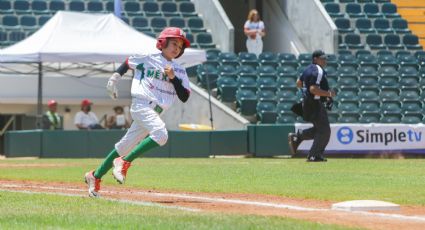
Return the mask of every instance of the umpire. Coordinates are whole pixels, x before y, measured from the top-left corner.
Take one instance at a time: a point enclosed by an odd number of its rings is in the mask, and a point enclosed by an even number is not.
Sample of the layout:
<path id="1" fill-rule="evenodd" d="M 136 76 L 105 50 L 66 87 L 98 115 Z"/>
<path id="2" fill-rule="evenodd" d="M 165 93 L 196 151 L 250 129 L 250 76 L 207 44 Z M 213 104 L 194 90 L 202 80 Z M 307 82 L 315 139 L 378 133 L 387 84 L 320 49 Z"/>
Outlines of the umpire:
<path id="1" fill-rule="evenodd" d="M 327 55 L 321 50 L 315 50 L 312 55 L 312 64 L 306 67 L 299 79 L 297 81 L 297 87 L 302 88 L 303 92 L 302 114 L 304 120 L 313 124 L 313 128 L 306 129 L 301 132 L 293 133 L 288 133 L 288 139 L 291 152 L 294 155 L 300 143 L 304 140 L 314 140 L 307 158 L 307 162 L 316 162 L 327 161 L 327 159 L 323 157 L 323 153 L 329 141 L 331 132 L 326 109 L 330 109 L 332 105 L 332 97 L 336 96 L 335 91 L 329 89 L 329 86 L 326 77 L 326 73 L 324 69 L 327 63 Z"/>

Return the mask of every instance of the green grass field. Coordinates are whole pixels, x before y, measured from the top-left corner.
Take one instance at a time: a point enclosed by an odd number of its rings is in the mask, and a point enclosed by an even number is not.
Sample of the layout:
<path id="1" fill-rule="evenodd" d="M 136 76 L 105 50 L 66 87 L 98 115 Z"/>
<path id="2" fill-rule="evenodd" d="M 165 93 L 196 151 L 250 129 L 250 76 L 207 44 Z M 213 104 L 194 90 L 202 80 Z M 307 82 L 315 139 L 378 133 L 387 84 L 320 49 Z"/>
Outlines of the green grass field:
<path id="1" fill-rule="evenodd" d="M 129 172 L 126 187 L 167 190 L 206 192 L 241 193 L 269 194 L 292 198 L 302 198 L 318 200 L 340 201 L 360 199 L 372 199 L 388 201 L 404 205 L 412 205 L 425 206 L 425 159 L 392 160 L 388 159 L 331 159 L 326 163 L 307 163 L 302 159 L 168 159 L 143 158 L 135 161 Z M 10 192 L 0 192 L 0 229 L 32 229 L 36 226 L 42 229 L 52 228 L 75 229 L 108 229 L 113 228 L 124 229 L 133 228 L 148 229 L 339 229 L 335 226 L 321 225 L 308 222 L 275 217 L 224 215 L 197 213 L 153 207 L 144 207 L 125 204 L 118 204 L 112 201 L 100 200 L 90 200 L 85 198 L 38 194 L 21 194 Z M 102 161 L 98 159 L 50 159 L 28 160 L 5 159 L 0 161 L 1 172 L 0 179 L 68 182 L 81 183 L 85 172 L 96 167 Z M 64 164 L 60 167 L 31 167 L 31 164 Z M 116 185 L 109 173 L 102 182 L 107 185 Z M 23 163 L 26 167 L 16 167 Z M 14 166 L 7 168 L 8 163 Z"/>

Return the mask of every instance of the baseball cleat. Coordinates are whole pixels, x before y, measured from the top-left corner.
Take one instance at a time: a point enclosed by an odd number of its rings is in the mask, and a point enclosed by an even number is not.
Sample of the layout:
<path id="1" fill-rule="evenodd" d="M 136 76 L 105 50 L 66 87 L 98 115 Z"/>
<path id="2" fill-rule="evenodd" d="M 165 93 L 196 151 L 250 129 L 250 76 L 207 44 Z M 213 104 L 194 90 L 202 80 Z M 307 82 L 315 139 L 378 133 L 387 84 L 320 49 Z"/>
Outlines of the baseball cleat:
<path id="1" fill-rule="evenodd" d="M 327 159 L 322 156 L 309 156 L 306 161 L 309 162 L 327 162 Z"/>
<path id="2" fill-rule="evenodd" d="M 292 156 L 294 156 L 295 155 L 299 145 L 300 145 L 301 141 L 297 134 L 295 133 L 289 133 L 288 136 L 288 142 L 290 151 Z"/>
<path id="3" fill-rule="evenodd" d="M 94 171 L 90 171 L 85 174 L 85 182 L 88 186 L 88 190 L 90 198 L 91 197 L 99 197 L 99 193 L 100 187 L 101 179 L 95 178 L 94 175 Z"/>
<path id="4" fill-rule="evenodd" d="M 127 161 L 124 160 L 123 157 L 119 157 L 115 159 L 114 158 L 113 165 L 114 165 L 113 172 L 112 172 L 114 177 L 118 183 L 123 184 L 125 180 L 128 168 L 131 166 L 131 162 Z"/>

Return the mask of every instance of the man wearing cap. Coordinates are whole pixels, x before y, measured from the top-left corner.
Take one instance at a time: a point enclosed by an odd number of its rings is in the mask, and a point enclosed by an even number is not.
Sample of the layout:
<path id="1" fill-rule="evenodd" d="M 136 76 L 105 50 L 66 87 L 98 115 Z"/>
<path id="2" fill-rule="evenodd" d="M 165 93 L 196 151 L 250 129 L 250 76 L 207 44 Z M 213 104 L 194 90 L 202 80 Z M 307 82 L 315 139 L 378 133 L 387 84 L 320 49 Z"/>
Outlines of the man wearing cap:
<path id="1" fill-rule="evenodd" d="M 88 99 L 83 99 L 81 103 L 81 111 L 77 112 L 74 119 L 74 123 L 78 129 L 82 130 L 86 129 L 90 130 L 91 129 L 100 129 L 104 128 L 99 124 L 99 121 L 95 113 L 91 111 L 91 106 L 93 103 Z"/>
<path id="2" fill-rule="evenodd" d="M 313 123 L 313 127 L 308 129 L 303 130 L 296 133 L 288 133 L 289 148 L 294 155 L 300 143 L 304 140 L 314 140 L 307 158 L 307 162 L 315 162 L 328 161 L 323 156 L 324 151 L 329 141 L 331 132 L 326 109 L 323 103 L 329 100 L 336 95 L 335 91 L 329 89 L 329 86 L 326 77 L 326 73 L 324 69 L 327 63 L 327 55 L 321 50 L 315 50 L 312 55 L 312 64 L 306 67 L 306 68 L 296 83 L 298 88 L 302 88 L 303 94 L 303 102 L 302 107 L 304 120 Z"/>
<path id="3" fill-rule="evenodd" d="M 47 106 L 48 104 L 48 110 L 43 116 L 43 129 L 54 130 L 59 130 L 63 129 L 63 125 L 62 120 L 60 116 L 57 112 L 57 102 L 54 100 L 49 100 Z"/>

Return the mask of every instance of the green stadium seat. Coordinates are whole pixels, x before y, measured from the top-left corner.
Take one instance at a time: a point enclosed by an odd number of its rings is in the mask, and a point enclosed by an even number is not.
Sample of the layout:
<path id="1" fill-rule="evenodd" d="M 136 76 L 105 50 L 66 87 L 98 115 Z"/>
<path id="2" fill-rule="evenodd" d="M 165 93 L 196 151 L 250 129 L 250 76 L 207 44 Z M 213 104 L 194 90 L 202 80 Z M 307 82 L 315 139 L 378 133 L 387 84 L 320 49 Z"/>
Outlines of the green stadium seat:
<path id="1" fill-rule="evenodd" d="M 257 67 L 257 73 L 260 78 L 263 77 L 268 77 L 277 78 L 277 74 L 276 70 L 273 66 L 269 65 L 262 65 Z"/>
<path id="2" fill-rule="evenodd" d="M 391 34 L 387 34 L 386 36 L 385 34 L 384 41 L 385 45 L 390 49 L 398 50 L 400 49 L 404 49 L 405 46 L 402 44 L 400 39 L 399 35 Z"/>
<path id="3" fill-rule="evenodd" d="M 339 0 L 340 3 L 353 3 L 357 0 Z"/>
<path id="4" fill-rule="evenodd" d="M 1 15 L 14 14 L 14 11 L 12 9 L 12 5 L 10 1 L 0 1 L 0 13 Z"/>
<path id="5" fill-rule="evenodd" d="M 219 75 L 219 76 L 236 75 L 237 75 L 237 71 L 235 67 L 233 65 L 229 65 L 226 64 L 222 65 L 221 65 L 217 67 L 217 71 Z"/>
<path id="6" fill-rule="evenodd" d="M 258 59 L 257 61 L 257 56 L 253 53 L 244 52 L 240 52 L 238 55 L 239 62 L 243 65 L 249 65 L 255 68 L 257 68 L 259 64 Z"/>
<path id="7" fill-rule="evenodd" d="M 87 3 L 87 11 L 92 12 L 104 12 L 105 10 L 103 4 L 103 2 L 97 1 L 90 1 L 88 2 Z"/>
<path id="8" fill-rule="evenodd" d="M 403 113 L 420 113 L 422 112 L 423 104 L 421 101 L 415 100 L 406 100 L 402 102 L 401 110 L 402 108 Z"/>
<path id="9" fill-rule="evenodd" d="M 358 96 L 358 89 L 353 87 L 341 87 L 343 88 L 339 89 L 337 95 L 335 99 L 337 101 L 345 102 L 346 101 L 358 101 L 359 97 Z"/>
<path id="10" fill-rule="evenodd" d="M 257 97 L 257 101 L 262 102 L 275 102 L 277 101 L 276 98 L 275 90 L 272 90 L 259 88 L 259 89 L 256 93 Z M 258 86 L 258 81 L 257 84 Z"/>
<path id="11" fill-rule="evenodd" d="M 418 113 L 414 113 L 416 114 L 406 114 L 402 116 L 401 122 L 407 124 L 416 124 L 423 123 L 424 118 L 422 114 Z"/>
<path id="12" fill-rule="evenodd" d="M 411 34 L 405 34 L 403 37 L 403 43 L 406 47 L 407 49 L 412 50 L 422 50 L 423 47 L 419 44 L 419 40 L 417 35 Z"/>
<path id="13" fill-rule="evenodd" d="M 30 2 L 29 1 L 21 0 L 14 0 L 13 3 L 13 8 L 15 13 L 18 14 L 31 14 L 30 6 Z"/>
<path id="14" fill-rule="evenodd" d="M 255 93 L 253 91 L 246 89 L 238 89 L 236 92 L 236 101 L 237 111 L 241 113 L 243 115 L 252 115 L 256 114 L 257 97 Z"/>
<path id="15" fill-rule="evenodd" d="M 381 68 L 384 67 L 392 67 L 396 69 L 400 68 L 399 67 L 399 63 L 397 58 L 392 55 L 378 55 L 378 63 L 380 64 Z"/>
<path id="16" fill-rule="evenodd" d="M 166 17 L 174 17 L 181 16 L 180 12 L 177 11 L 177 4 L 174 2 L 164 2 L 161 4 L 161 8 L 162 14 Z"/>
<path id="17" fill-rule="evenodd" d="M 51 16 L 44 15 L 40 15 L 42 16 L 39 16 L 38 21 L 38 26 L 43 26 L 49 19 L 50 21 Z"/>
<path id="18" fill-rule="evenodd" d="M 342 67 L 350 66 L 354 68 L 356 68 L 358 67 L 358 63 L 357 59 L 354 55 L 350 54 L 340 54 L 338 57 L 338 64 L 340 65 L 340 69 Z"/>
<path id="19" fill-rule="evenodd" d="M 166 26 L 167 28 L 167 22 L 165 18 L 161 17 L 152 17 L 150 21 L 150 25 L 153 29 L 154 32 L 158 33 L 162 31 Z"/>
<path id="20" fill-rule="evenodd" d="M 332 111 L 328 111 L 328 119 L 329 123 L 336 123 L 338 122 L 339 114 Z"/>
<path id="21" fill-rule="evenodd" d="M 22 15 L 20 19 L 20 25 L 21 25 L 23 29 L 31 29 L 36 30 L 38 28 L 37 21 L 36 17 L 35 17 L 31 15 Z"/>
<path id="22" fill-rule="evenodd" d="M 395 33 L 400 34 L 406 34 L 411 33 L 411 31 L 408 27 L 408 23 L 405 19 L 401 18 L 396 18 L 392 20 L 392 27 Z"/>
<path id="23" fill-rule="evenodd" d="M 69 2 L 69 10 L 71 11 L 84 12 L 85 10 L 85 3 L 84 1 L 76 0 L 71 0 L 73 1 Z"/>
<path id="24" fill-rule="evenodd" d="M 274 102 L 268 102 L 260 101 L 262 102 L 258 102 L 256 107 L 257 113 L 257 117 L 260 122 L 260 123 L 267 124 L 272 124 L 276 123 L 277 115 L 276 103 Z"/>
<path id="25" fill-rule="evenodd" d="M 333 66 L 327 66 L 326 65 L 325 70 L 327 74 L 327 78 L 330 79 L 328 78 L 332 78 L 336 79 L 337 77 L 337 71 L 335 67 Z"/>
<path id="26" fill-rule="evenodd" d="M 183 17 L 192 17 L 197 16 L 197 13 L 196 13 L 194 4 L 191 2 L 181 2 L 179 5 L 179 10 L 181 13 Z"/>
<path id="27" fill-rule="evenodd" d="M 204 26 L 203 20 L 199 17 L 195 16 L 196 17 L 190 17 L 188 20 L 188 26 L 193 33 L 207 32 L 205 31 L 207 31 L 205 27 Z"/>
<path id="28" fill-rule="evenodd" d="M 400 14 L 397 13 L 397 6 L 395 4 L 388 2 L 384 2 L 386 3 L 382 4 L 381 9 L 382 14 L 386 17 L 384 18 L 399 18 L 401 17 Z"/>
<path id="29" fill-rule="evenodd" d="M 411 100 L 416 100 L 421 97 L 421 90 L 417 87 L 415 88 L 406 88 L 401 90 L 400 95 L 400 100 L 404 101 Z"/>
<path id="30" fill-rule="evenodd" d="M 53 14 L 57 12 L 58 11 L 63 10 L 61 11 L 65 10 L 65 5 L 64 1 L 58 0 L 51 0 L 49 3 L 49 9 Z"/>
<path id="31" fill-rule="evenodd" d="M 358 113 L 347 112 L 345 113 L 343 112 L 338 118 L 337 122 L 340 123 L 358 123 L 360 116 Z"/>
<path id="32" fill-rule="evenodd" d="M 296 68 L 295 70 L 293 66 L 280 66 L 276 68 L 278 78 L 286 78 L 291 79 L 292 83 L 292 85 L 294 85 L 297 78 L 297 73 Z"/>
<path id="33" fill-rule="evenodd" d="M 381 50 L 386 49 L 386 45 L 383 42 L 382 37 L 378 34 L 368 34 L 366 37 L 366 44 L 373 50 Z"/>
<path id="34" fill-rule="evenodd" d="M 143 10 L 146 16 L 163 16 L 162 13 L 159 8 L 159 4 L 156 2 L 152 2 L 148 1 L 143 3 L 142 2 L 143 8 Z"/>
<path id="35" fill-rule="evenodd" d="M 378 101 L 379 99 L 379 92 L 380 92 L 378 88 L 372 88 L 362 87 L 360 90 L 360 92 L 358 94 L 360 101 Z"/>
<path id="36" fill-rule="evenodd" d="M 290 65 L 294 67 L 296 69 L 298 66 L 298 61 L 295 55 L 290 53 L 279 53 L 278 55 L 278 59 L 282 67 L 283 66 Z"/>
<path id="37" fill-rule="evenodd" d="M 279 64 L 279 63 L 277 54 L 272 52 L 263 52 L 259 54 L 258 61 L 259 61 L 261 65 L 266 66 L 264 65 L 273 66 L 275 68 L 280 65 Z"/>
<path id="38" fill-rule="evenodd" d="M 347 45 L 349 49 L 363 49 L 365 48 L 364 44 L 362 44 L 360 35 L 352 33 L 350 34 L 345 35 L 344 41 Z"/>
<path id="39" fill-rule="evenodd" d="M 367 112 L 363 112 L 360 117 L 359 120 L 360 123 L 367 123 L 365 124 L 372 123 L 379 123 L 381 118 L 381 114 L 379 113 Z"/>
<path id="40" fill-rule="evenodd" d="M 293 88 L 287 88 L 278 90 L 276 93 L 276 99 L 279 101 L 294 101 L 298 100 L 297 91 L 295 87 L 291 87 Z"/>
<path id="41" fill-rule="evenodd" d="M 235 67 L 238 67 L 240 65 L 239 62 L 238 57 L 235 53 L 231 52 L 221 52 L 218 57 L 219 60 L 222 65 L 231 65 Z"/>
<path id="42" fill-rule="evenodd" d="M 359 110 L 363 112 L 376 113 L 380 113 L 380 102 L 377 100 L 365 100 L 360 103 Z"/>
<path id="43" fill-rule="evenodd" d="M 363 11 L 369 19 L 370 18 L 382 18 L 383 16 L 383 15 L 380 11 L 378 4 L 372 3 L 367 3 L 363 5 Z"/>
<path id="44" fill-rule="evenodd" d="M 48 9 L 47 2 L 43 0 L 33 0 L 31 4 L 32 12 L 37 15 L 50 14 L 50 11 Z"/>
<path id="45" fill-rule="evenodd" d="M 372 23 L 370 19 L 364 18 L 358 18 L 355 22 L 355 27 L 360 31 L 358 32 L 368 34 L 372 33 L 376 33 L 376 30 L 372 27 Z"/>
<path id="46" fill-rule="evenodd" d="M 368 67 L 360 67 L 358 72 L 359 74 L 359 78 L 358 85 L 361 87 L 369 87 L 367 88 L 373 87 L 377 87 L 379 86 L 378 81 L 379 79 L 377 73 L 373 67 L 366 66 Z"/>
<path id="47" fill-rule="evenodd" d="M 205 65 L 200 65 L 197 70 L 197 79 L 203 88 L 207 88 L 207 84 L 210 84 L 210 88 L 215 88 L 216 86 L 216 82 L 218 78 L 218 71 L 216 67 L 211 65 L 203 64 Z"/>
<path id="48" fill-rule="evenodd" d="M 152 31 L 150 26 L 149 23 L 148 19 L 142 16 L 133 16 L 131 20 L 131 26 L 135 28 L 136 30 L 141 31 Z"/>
<path id="49" fill-rule="evenodd" d="M 295 102 L 296 101 L 280 101 L 276 106 L 277 112 L 278 114 L 282 113 L 291 112 L 291 108 Z"/>
<path id="50" fill-rule="evenodd" d="M 342 66 L 339 68 L 338 69 L 337 73 L 338 77 L 338 81 L 337 81 L 339 86 L 346 86 L 355 87 L 357 86 L 358 80 L 357 72 L 355 68 L 351 66 Z"/>
<path id="51" fill-rule="evenodd" d="M 298 57 L 298 61 L 301 66 L 305 66 L 309 65 L 312 61 L 312 53 L 300 53 Z"/>
<path id="52" fill-rule="evenodd" d="M 419 76 L 418 72 L 416 68 L 412 66 L 401 66 L 399 70 L 399 73 L 401 78 L 408 77 L 417 77 Z"/>
<path id="53" fill-rule="evenodd" d="M 361 50 L 356 50 L 355 53 L 355 57 L 357 58 L 362 55 L 372 55 L 372 52 L 370 50 L 360 49 Z"/>
<path id="54" fill-rule="evenodd" d="M 385 114 L 401 114 L 402 110 L 401 107 L 401 103 L 399 102 L 394 99 L 391 101 L 382 101 L 381 104 L 381 112 L 383 112 Z"/>
<path id="55" fill-rule="evenodd" d="M 340 18 L 344 17 L 344 13 L 342 13 L 340 9 L 340 5 L 336 3 L 325 3 L 324 6 L 328 14 L 333 18 Z"/>
<path id="56" fill-rule="evenodd" d="M 106 4 L 106 11 L 110 12 L 114 12 L 114 1 L 107 1 Z"/>
<path id="57" fill-rule="evenodd" d="M 342 113 L 344 112 L 357 113 L 359 112 L 359 106 L 357 101 L 341 101 L 339 102 L 338 103 L 338 111 Z"/>
<path id="58" fill-rule="evenodd" d="M 380 94 L 379 95 L 382 101 L 390 101 L 399 100 L 400 89 L 399 88 L 387 87 L 383 87 L 381 86 Z"/>
<path id="59" fill-rule="evenodd" d="M 346 6 L 345 10 L 349 17 L 352 18 L 365 18 L 366 16 L 363 12 L 360 4 L 354 3 L 347 3 Z"/>
<path id="60" fill-rule="evenodd" d="M 296 116 L 291 112 L 287 112 L 283 113 L 280 113 L 278 117 L 277 118 L 276 123 L 279 124 L 292 124 L 296 122 Z"/>
<path id="61" fill-rule="evenodd" d="M 392 28 L 389 20 L 387 19 L 382 18 L 379 18 L 375 19 L 373 24 L 375 29 L 376 29 L 377 33 L 382 34 L 393 34 L 394 32 L 393 28 Z"/>
<path id="62" fill-rule="evenodd" d="M 260 90 L 264 90 L 277 91 L 278 87 L 277 85 L 276 78 L 270 77 L 261 77 L 257 78 L 257 88 Z"/>
<path id="63" fill-rule="evenodd" d="M 257 77 L 256 68 L 252 67 L 254 66 L 246 65 L 240 65 L 242 66 L 238 66 L 237 69 L 238 76 L 242 78 L 243 77 L 248 77 L 256 79 Z"/>
<path id="64" fill-rule="evenodd" d="M 237 80 L 238 85 L 238 89 L 250 90 L 251 91 L 255 92 L 257 89 L 257 83 L 255 78 L 249 77 L 239 77 Z"/>
<path id="65" fill-rule="evenodd" d="M 358 61 L 361 67 L 371 67 L 377 70 L 379 66 L 378 60 L 375 55 L 369 54 L 361 54 L 357 56 Z"/>
<path id="66" fill-rule="evenodd" d="M 335 25 L 337 26 L 339 34 L 340 33 L 353 33 L 354 31 L 355 30 L 351 27 L 351 23 L 349 19 L 345 18 L 336 18 L 334 21 Z"/>
<path id="67" fill-rule="evenodd" d="M 380 123 L 401 123 L 401 121 L 402 115 L 400 114 L 395 114 L 391 113 L 389 114 L 382 114 L 380 121 Z"/>
<path id="68" fill-rule="evenodd" d="M 219 99 L 223 102 L 231 102 L 236 101 L 236 92 L 238 88 L 238 84 L 235 78 L 227 76 L 222 77 L 221 75 L 217 80 L 217 95 Z"/>
<path id="69" fill-rule="evenodd" d="M 196 41 L 200 46 L 200 47 L 204 49 L 211 48 L 215 48 L 216 46 L 213 42 L 213 40 L 211 34 L 207 32 L 201 32 L 196 35 Z"/>

